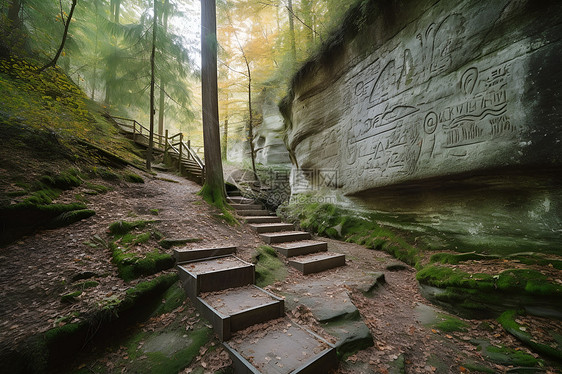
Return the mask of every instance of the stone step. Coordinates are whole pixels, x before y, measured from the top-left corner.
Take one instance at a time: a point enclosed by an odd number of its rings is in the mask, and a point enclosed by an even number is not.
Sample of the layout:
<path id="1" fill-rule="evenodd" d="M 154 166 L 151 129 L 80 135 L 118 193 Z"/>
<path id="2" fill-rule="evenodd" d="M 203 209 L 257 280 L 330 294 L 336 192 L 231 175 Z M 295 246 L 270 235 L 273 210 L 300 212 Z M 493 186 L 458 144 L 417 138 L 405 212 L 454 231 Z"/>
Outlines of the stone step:
<path id="1" fill-rule="evenodd" d="M 315 273 L 345 265 L 345 255 L 336 253 L 324 252 L 320 253 L 312 254 L 292 258 L 288 263 L 291 266 L 305 274 Z"/>
<path id="2" fill-rule="evenodd" d="M 236 253 L 237 247 L 215 247 L 213 248 L 196 248 L 192 249 L 186 248 L 173 249 L 173 255 L 177 264 L 185 262 L 192 262 L 198 260 L 215 257 L 228 255 Z"/>
<path id="3" fill-rule="evenodd" d="M 231 207 L 238 211 L 241 210 L 262 210 L 264 209 L 263 205 L 259 204 L 245 204 L 241 203 L 243 204 L 230 204 Z"/>
<path id="4" fill-rule="evenodd" d="M 244 217 L 245 222 L 249 224 L 270 223 L 281 223 L 281 219 L 278 217 L 274 215 L 271 215 L 267 216 L 250 216 Z"/>
<path id="5" fill-rule="evenodd" d="M 202 292 L 220 291 L 228 288 L 241 287 L 255 282 L 254 265 L 246 262 L 232 255 L 183 263 L 177 266 L 182 283 L 188 296 L 193 300 Z"/>
<path id="6" fill-rule="evenodd" d="M 227 200 L 229 203 L 240 204 L 251 204 L 255 202 L 253 201 L 255 200 L 240 196 L 234 196 L 229 193 L 227 199 Z"/>
<path id="7" fill-rule="evenodd" d="M 294 230 L 294 226 L 293 224 L 283 223 L 279 222 L 281 223 L 264 223 L 250 224 L 249 226 L 253 229 L 258 233 L 268 233 Z"/>
<path id="8" fill-rule="evenodd" d="M 301 231 L 283 231 L 281 232 L 260 234 L 260 238 L 268 244 L 273 244 L 311 239 L 310 233 Z"/>
<path id="9" fill-rule="evenodd" d="M 229 197 L 240 197 L 242 196 L 240 191 L 229 191 L 228 194 Z"/>
<path id="10" fill-rule="evenodd" d="M 273 245 L 273 248 L 281 254 L 286 257 L 300 256 L 308 254 L 320 252 L 327 251 L 328 247 L 326 242 L 311 240 L 302 240 L 304 241 L 299 241 L 283 243 Z"/>
<path id="11" fill-rule="evenodd" d="M 231 340 L 223 344 L 231 356 L 235 373 L 243 373 L 286 374 L 290 373 L 309 374 L 328 373 L 337 369 L 338 361 L 334 346 L 309 330 L 300 326 L 285 317 L 264 325 L 264 329 L 257 329 L 246 334 L 235 334 Z"/>
<path id="12" fill-rule="evenodd" d="M 235 212 L 240 216 L 244 217 L 251 216 L 266 216 L 270 214 L 269 210 L 261 209 L 259 210 L 239 210 Z"/>
<path id="13" fill-rule="evenodd" d="M 211 323 L 220 340 L 223 341 L 230 339 L 232 333 L 246 328 L 257 323 L 261 323 L 284 316 L 284 300 L 254 285 L 237 288 L 233 288 L 222 291 L 203 294 L 197 298 L 197 308 Z"/>

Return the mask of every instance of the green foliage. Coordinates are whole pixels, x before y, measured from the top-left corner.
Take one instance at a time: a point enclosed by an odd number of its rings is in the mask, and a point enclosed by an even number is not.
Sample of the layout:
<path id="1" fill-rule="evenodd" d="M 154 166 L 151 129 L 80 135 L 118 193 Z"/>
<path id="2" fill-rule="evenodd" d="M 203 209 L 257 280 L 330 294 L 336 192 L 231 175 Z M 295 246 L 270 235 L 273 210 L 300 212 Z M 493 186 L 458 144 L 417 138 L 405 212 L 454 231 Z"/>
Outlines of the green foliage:
<path id="1" fill-rule="evenodd" d="M 47 228 L 55 228 L 67 226 L 71 224 L 90 217 L 95 215 L 95 211 L 88 209 L 79 209 L 81 210 L 76 210 L 65 212 L 56 217 L 48 223 Z"/>
<path id="2" fill-rule="evenodd" d="M 158 307 L 151 315 L 156 316 L 171 312 L 179 307 L 184 303 L 187 298 L 187 295 L 180 282 L 176 282 L 166 291 L 162 297 L 162 303 Z"/>
<path id="3" fill-rule="evenodd" d="M 309 202 L 308 195 L 301 195 L 297 202 L 281 205 L 276 212 L 287 221 L 298 224 L 302 229 L 315 232 L 321 235 L 336 239 L 359 244 L 371 249 L 384 250 L 399 259 L 413 266 L 420 267 L 420 260 L 419 249 L 410 245 L 393 231 L 378 224 L 374 214 L 365 215 L 328 203 Z"/>
<path id="4" fill-rule="evenodd" d="M 169 269 L 174 266 L 175 262 L 174 258 L 170 255 L 159 252 L 155 250 L 144 255 L 138 255 L 127 252 L 114 243 L 111 244 L 113 262 L 117 265 L 119 274 L 121 278 L 128 282 L 141 276 L 146 276 L 158 273 L 163 270 Z"/>
<path id="5" fill-rule="evenodd" d="M 109 226 L 109 232 L 114 236 L 122 236 L 126 234 L 135 229 L 141 229 L 145 228 L 147 224 L 148 224 L 154 221 L 137 221 L 133 222 L 121 221 L 116 221 Z"/>
<path id="6" fill-rule="evenodd" d="M 232 213 L 227 204 L 223 192 L 210 188 L 206 183 L 197 195 L 201 196 L 209 205 L 211 205 L 218 209 L 220 212 L 216 217 L 226 222 L 231 225 L 235 225 L 239 223 L 238 221 Z"/>
<path id="7" fill-rule="evenodd" d="M 83 290 L 90 288 L 94 288 L 98 286 L 99 284 L 99 282 L 95 281 L 86 281 L 77 284 L 73 286 L 78 289 Z"/>
<path id="8" fill-rule="evenodd" d="M 78 297 L 82 294 L 82 291 L 72 291 L 74 292 L 67 293 L 61 296 L 61 302 L 66 303 L 71 303 L 76 302 Z"/>
<path id="9" fill-rule="evenodd" d="M 506 331 L 513 335 L 532 349 L 537 352 L 562 361 L 562 350 L 560 344 L 555 348 L 539 342 L 532 335 L 526 331 L 526 327 L 519 324 L 516 320 L 518 312 L 512 310 L 508 310 L 501 315 L 498 319 L 498 321 Z"/>
<path id="10" fill-rule="evenodd" d="M 262 245 L 256 249 L 256 251 L 253 257 L 253 262 L 255 265 L 256 284 L 261 287 L 269 285 L 275 282 L 284 280 L 287 275 L 287 271 L 283 262 L 278 258 L 277 253 L 271 246 Z"/>
<path id="11" fill-rule="evenodd" d="M 469 325 L 465 322 L 455 317 L 445 314 L 440 313 L 438 317 L 442 320 L 433 325 L 438 329 L 444 332 L 455 332 L 459 331 L 462 332 L 466 332 Z"/>
<path id="12" fill-rule="evenodd" d="M 144 179 L 140 176 L 136 174 L 132 173 L 128 173 L 124 175 L 124 177 L 127 182 L 136 183 L 144 183 Z"/>

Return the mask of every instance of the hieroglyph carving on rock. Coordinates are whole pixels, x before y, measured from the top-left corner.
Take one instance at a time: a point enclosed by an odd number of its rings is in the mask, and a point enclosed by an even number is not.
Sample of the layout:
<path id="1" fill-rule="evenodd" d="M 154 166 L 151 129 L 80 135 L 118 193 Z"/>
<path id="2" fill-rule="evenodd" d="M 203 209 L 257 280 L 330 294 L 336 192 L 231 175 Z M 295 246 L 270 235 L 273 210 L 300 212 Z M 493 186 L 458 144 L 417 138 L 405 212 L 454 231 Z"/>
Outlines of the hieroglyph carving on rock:
<path id="1" fill-rule="evenodd" d="M 517 163 L 522 148 L 531 144 L 524 136 L 532 124 L 523 105 L 523 86 L 528 75 L 528 60 L 543 47 L 537 41 L 532 46 L 525 35 L 518 35 L 518 41 L 501 43 L 497 41 L 496 24 L 506 17 L 505 12 L 518 12 L 507 6 L 509 2 L 468 2 L 444 1 L 430 8 L 367 56 L 358 57 L 348 53 L 345 73 L 328 88 L 336 94 L 308 95 L 301 99 L 297 90 L 294 103 L 306 105 L 293 105 L 293 118 L 306 118 L 298 113 L 299 108 L 323 112 L 317 108 L 341 106 L 341 115 L 337 124 L 324 131 L 311 134 L 310 138 L 293 143 L 296 159 L 310 167 L 334 167 L 339 170 L 343 191 L 349 193 L 411 180 L 459 173 Z M 306 122 L 293 124 L 293 132 L 302 132 L 302 128 L 315 125 Z M 317 122 L 326 120 L 315 117 Z"/>

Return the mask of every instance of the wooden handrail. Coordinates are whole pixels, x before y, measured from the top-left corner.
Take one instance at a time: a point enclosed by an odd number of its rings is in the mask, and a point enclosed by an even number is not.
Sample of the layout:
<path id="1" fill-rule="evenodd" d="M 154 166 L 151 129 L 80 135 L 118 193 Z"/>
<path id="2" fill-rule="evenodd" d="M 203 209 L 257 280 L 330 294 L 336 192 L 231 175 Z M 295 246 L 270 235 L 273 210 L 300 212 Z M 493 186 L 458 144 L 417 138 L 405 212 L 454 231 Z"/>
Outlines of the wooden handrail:
<path id="1" fill-rule="evenodd" d="M 170 151 L 179 156 L 179 168 L 181 173 L 181 162 L 182 158 L 193 159 L 202 171 L 203 179 L 204 181 L 205 165 L 197 153 L 193 148 L 189 139 L 186 144 L 183 140 L 183 133 L 179 133 L 172 136 L 168 136 L 168 130 L 166 130 L 165 136 L 158 134 L 153 134 L 153 137 L 157 140 L 160 145 L 164 144 L 164 151 L 166 155 Z M 137 134 L 147 139 L 149 138 L 150 130 L 135 120 L 123 117 L 109 115 L 119 126 L 133 129 L 133 140 Z M 118 120 L 131 122 L 133 124 L 121 123 Z M 179 137 L 179 141 L 173 141 L 178 137 Z"/>

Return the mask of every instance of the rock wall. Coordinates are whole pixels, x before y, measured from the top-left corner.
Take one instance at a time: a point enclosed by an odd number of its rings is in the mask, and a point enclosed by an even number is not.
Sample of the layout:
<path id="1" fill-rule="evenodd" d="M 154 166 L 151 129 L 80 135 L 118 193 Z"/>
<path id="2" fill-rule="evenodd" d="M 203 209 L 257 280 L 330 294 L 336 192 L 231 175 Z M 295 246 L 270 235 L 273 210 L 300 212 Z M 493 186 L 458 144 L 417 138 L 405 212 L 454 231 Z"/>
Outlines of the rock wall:
<path id="1" fill-rule="evenodd" d="M 256 162 L 266 165 L 291 164 L 290 158 L 283 139 L 284 135 L 284 127 L 283 118 L 277 106 L 270 100 L 267 97 L 261 106 L 261 110 L 263 118 L 263 122 L 256 130 L 255 150 L 257 150 L 256 157 Z"/>
<path id="2" fill-rule="evenodd" d="M 294 161 L 312 185 L 335 187 L 347 195 L 380 187 L 454 175 L 473 175 L 485 171 L 497 175 L 505 170 L 562 167 L 562 2 L 527 0 L 440 0 L 371 0 L 365 23 L 345 31 L 343 38 L 321 57 L 308 63 L 299 73 L 293 82 L 293 93 L 284 109 L 287 126 L 287 145 Z M 337 178 L 322 178 L 323 173 Z"/>

